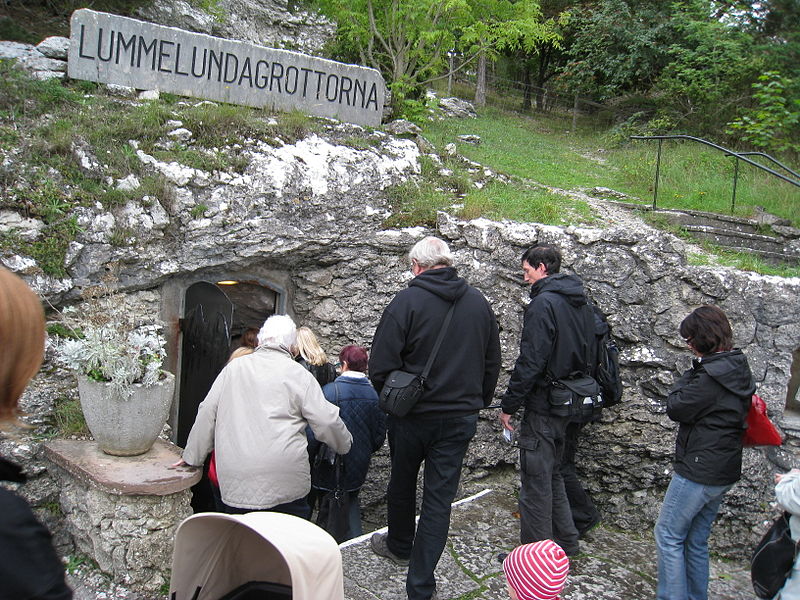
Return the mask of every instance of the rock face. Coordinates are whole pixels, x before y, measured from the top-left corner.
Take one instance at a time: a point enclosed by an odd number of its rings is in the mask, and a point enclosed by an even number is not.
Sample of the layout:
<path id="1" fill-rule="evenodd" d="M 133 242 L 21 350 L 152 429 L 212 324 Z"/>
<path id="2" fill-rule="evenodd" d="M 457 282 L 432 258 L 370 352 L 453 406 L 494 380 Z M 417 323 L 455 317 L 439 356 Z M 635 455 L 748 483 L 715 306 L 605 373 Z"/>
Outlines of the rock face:
<path id="1" fill-rule="evenodd" d="M 287 0 L 220 0 L 214 14 L 195 8 L 184 0 L 162 0 L 139 10 L 136 16 L 158 24 L 171 26 L 216 36 L 253 42 L 267 47 L 301 51 L 312 54 L 318 54 L 327 40 L 335 34 L 335 25 L 320 15 L 306 10 L 293 7 Z"/>
<path id="2" fill-rule="evenodd" d="M 332 355 L 349 342 L 369 345 L 383 307 L 410 280 L 406 252 L 421 237 L 435 232 L 452 243 L 459 272 L 487 296 L 500 321 L 504 368 L 496 394 L 501 395 L 517 355 L 523 308 L 528 298 L 517 267 L 523 250 L 535 242 L 557 244 L 564 254 L 564 269 L 582 276 L 593 299 L 608 316 L 620 346 L 625 388 L 624 404 L 606 411 L 601 422 L 588 427 L 579 449 L 579 467 L 608 524 L 631 530 L 649 530 L 653 526 L 669 477 L 676 428 L 664 413 L 665 396 L 677 373 L 689 366 L 690 357 L 678 332 L 679 322 L 699 304 L 718 303 L 732 320 L 736 345 L 744 350 L 773 417 L 782 411 L 793 351 L 800 346 L 800 281 L 745 273 L 726 268 L 687 265 L 684 242 L 646 226 L 593 229 L 493 222 L 483 219 L 466 222 L 441 213 L 436 232 L 423 228 L 383 229 L 391 210 L 385 188 L 417 175 L 420 155 L 414 142 L 351 126 L 331 124 L 322 132 L 292 144 L 273 146 L 252 139 L 241 144 L 251 160 L 244 173 L 204 172 L 139 153 L 139 159 L 171 181 L 171 200 L 132 203 L 110 213 L 99 207 L 84 207 L 78 219 L 81 231 L 69 254 L 66 279 L 47 278 L 27 256 L 3 256 L 2 261 L 56 305 L 76 300 L 79 287 L 99 281 L 107 263 L 115 263 L 122 287 L 161 295 L 161 312 L 173 333 L 169 344 L 173 362 L 179 350 L 178 328 L 183 293 L 190 282 L 228 278 L 274 282 L 288 313 L 314 330 Z M 712 536 L 712 549 L 724 555 L 744 555 L 760 535 L 762 521 L 770 515 L 772 465 L 760 450 L 747 449 L 743 480 L 728 494 Z M 516 451 L 501 442 L 496 409 L 483 410 L 478 436 L 469 450 L 465 474 L 468 479 L 483 477 L 489 469 L 516 464 Z M 381 499 L 388 471 L 385 455 L 379 455 L 362 496 L 367 503 Z M 112 244 L 112 231 L 120 224 L 130 233 L 130 244 Z M 371 142 L 366 149 L 345 143 L 355 135 Z"/>

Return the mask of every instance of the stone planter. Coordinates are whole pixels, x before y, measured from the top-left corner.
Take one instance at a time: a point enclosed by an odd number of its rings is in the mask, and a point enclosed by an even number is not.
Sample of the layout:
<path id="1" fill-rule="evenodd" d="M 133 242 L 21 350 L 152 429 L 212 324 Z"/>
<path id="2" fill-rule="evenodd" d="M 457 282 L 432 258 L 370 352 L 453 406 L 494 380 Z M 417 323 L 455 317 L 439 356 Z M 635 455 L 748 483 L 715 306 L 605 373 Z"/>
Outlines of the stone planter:
<path id="1" fill-rule="evenodd" d="M 118 456 L 135 456 L 147 452 L 152 446 L 167 420 L 173 398 L 174 384 L 174 376 L 168 372 L 165 378 L 155 385 L 146 387 L 141 384 L 133 384 L 131 397 L 127 399 L 121 398 L 113 392 L 109 383 L 95 381 L 83 376 L 78 376 L 78 386 L 81 405 L 88 428 L 102 451 L 108 454 Z"/>

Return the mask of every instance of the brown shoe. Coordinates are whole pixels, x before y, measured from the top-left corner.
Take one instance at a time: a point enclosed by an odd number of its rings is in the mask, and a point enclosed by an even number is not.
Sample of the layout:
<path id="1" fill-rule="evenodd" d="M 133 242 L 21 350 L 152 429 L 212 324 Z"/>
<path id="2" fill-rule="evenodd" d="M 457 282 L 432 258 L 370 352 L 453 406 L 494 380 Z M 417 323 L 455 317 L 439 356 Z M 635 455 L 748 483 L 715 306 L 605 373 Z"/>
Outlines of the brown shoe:
<path id="1" fill-rule="evenodd" d="M 399 566 L 405 567 L 409 565 L 410 559 L 406 558 L 402 558 L 394 554 L 388 547 L 386 539 L 389 534 L 383 533 L 374 533 L 370 540 L 370 546 L 373 552 L 379 555 L 387 558 Z"/>

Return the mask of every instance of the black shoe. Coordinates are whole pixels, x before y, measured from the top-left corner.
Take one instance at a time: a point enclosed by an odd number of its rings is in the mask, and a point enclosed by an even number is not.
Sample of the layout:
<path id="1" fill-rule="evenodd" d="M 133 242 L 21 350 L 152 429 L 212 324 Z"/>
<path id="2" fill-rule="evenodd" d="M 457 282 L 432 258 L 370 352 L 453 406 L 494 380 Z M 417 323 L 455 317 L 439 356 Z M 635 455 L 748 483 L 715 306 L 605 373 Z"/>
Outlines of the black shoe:
<path id="1" fill-rule="evenodd" d="M 498 562 L 502 564 L 508 555 L 510 553 L 498 553 L 496 559 L 497 557 Z"/>
<path id="2" fill-rule="evenodd" d="M 387 558 L 394 562 L 396 565 L 405 567 L 409 565 L 410 559 L 406 558 L 402 558 L 394 554 L 388 547 L 386 539 L 388 534 L 384 533 L 374 533 L 370 540 L 370 546 L 373 552 L 379 555 Z"/>
<path id="3" fill-rule="evenodd" d="M 600 525 L 601 521 L 601 517 L 598 515 L 589 525 L 583 528 L 578 530 L 578 535 L 579 539 L 582 539 L 593 530 Z"/>

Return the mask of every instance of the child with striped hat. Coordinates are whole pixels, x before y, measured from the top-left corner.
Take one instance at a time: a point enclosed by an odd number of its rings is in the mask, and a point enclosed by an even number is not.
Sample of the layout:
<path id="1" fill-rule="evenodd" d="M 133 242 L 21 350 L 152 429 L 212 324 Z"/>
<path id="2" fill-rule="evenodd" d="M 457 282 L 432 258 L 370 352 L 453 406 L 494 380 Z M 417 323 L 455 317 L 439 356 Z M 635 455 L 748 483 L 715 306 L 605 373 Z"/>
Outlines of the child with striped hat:
<path id="1" fill-rule="evenodd" d="M 516 548 L 506 556 L 502 563 L 502 567 L 507 579 L 509 595 L 512 600 L 557 600 L 564 587 L 569 569 L 569 560 L 562 548 L 552 540 L 544 540 L 533 543 L 522 545 Z"/>

